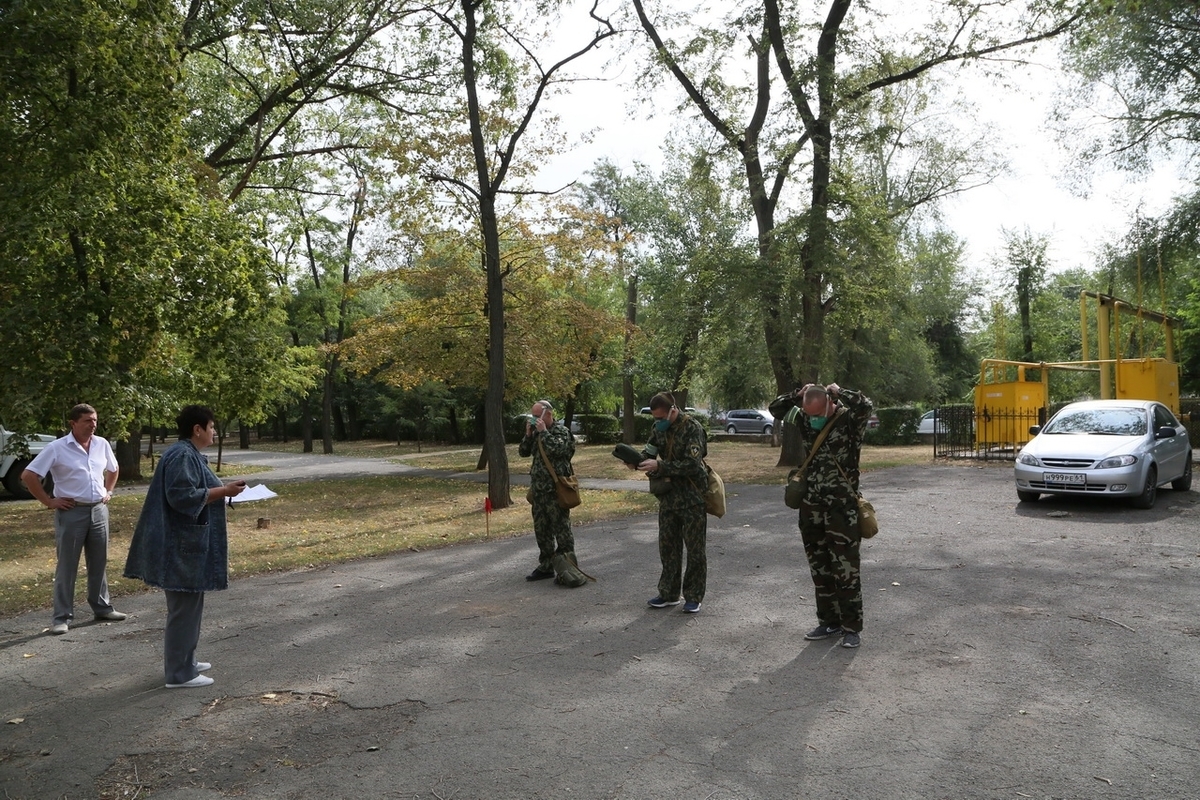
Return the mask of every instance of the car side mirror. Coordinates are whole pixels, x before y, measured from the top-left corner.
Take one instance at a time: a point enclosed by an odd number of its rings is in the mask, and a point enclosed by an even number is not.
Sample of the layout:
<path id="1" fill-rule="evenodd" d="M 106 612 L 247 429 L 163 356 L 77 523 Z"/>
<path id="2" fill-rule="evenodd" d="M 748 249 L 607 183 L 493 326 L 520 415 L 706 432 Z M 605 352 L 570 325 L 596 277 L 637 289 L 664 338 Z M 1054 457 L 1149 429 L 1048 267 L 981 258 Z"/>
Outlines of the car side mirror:
<path id="1" fill-rule="evenodd" d="M 1161 426 L 1155 430 L 1155 439 L 1162 439 L 1174 437 L 1178 434 L 1173 426 Z"/>
<path id="2" fill-rule="evenodd" d="M 1034 425 L 1029 428 L 1029 433 L 1032 435 L 1036 435 L 1040 433 L 1041 427 L 1040 425 Z"/>

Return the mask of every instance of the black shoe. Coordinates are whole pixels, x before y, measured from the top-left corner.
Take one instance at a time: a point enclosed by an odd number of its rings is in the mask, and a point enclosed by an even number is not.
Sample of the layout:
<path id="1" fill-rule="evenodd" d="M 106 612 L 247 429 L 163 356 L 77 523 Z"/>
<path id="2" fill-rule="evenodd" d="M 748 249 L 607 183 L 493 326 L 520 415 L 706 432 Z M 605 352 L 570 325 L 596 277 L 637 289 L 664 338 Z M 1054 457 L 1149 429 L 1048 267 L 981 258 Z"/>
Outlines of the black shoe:
<path id="1" fill-rule="evenodd" d="M 845 648 L 858 648 L 861 643 L 860 637 L 858 633 L 853 631 L 845 631 L 842 639 L 841 646 Z"/>
<path id="2" fill-rule="evenodd" d="M 525 577 L 527 581 L 536 581 L 548 579 L 555 577 L 555 572 L 552 570 L 543 570 L 539 567 Z"/>
<path id="3" fill-rule="evenodd" d="M 842 632 L 841 627 L 836 625 L 822 625 L 818 626 L 804 636 L 805 640 L 821 640 Z"/>

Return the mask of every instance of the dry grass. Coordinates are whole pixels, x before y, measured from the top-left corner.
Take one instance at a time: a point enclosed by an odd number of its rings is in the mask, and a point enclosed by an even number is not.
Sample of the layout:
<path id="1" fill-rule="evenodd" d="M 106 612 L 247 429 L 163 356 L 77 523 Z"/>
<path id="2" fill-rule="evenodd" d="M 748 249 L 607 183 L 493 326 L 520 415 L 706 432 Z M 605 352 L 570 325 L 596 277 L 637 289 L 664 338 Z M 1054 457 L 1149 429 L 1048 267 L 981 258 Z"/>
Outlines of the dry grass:
<path id="1" fill-rule="evenodd" d="M 789 467 L 778 467 L 779 448 L 761 444 L 733 442 L 714 442 L 709 445 L 708 462 L 726 482 L 760 484 L 784 483 Z M 591 478 L 627 479 L 636 475 L 612 456 L 612 445 L 579 445 L 573 463 L 577 476 Z M 862 454 L 862 467 L 864 471 L 904 465 L 933 464 L 932 447 L 928 445 L 891 447 L 864 447 Z M 436 451 L 422 455 L 392 456 L 396 460 L 424 468 L 465 472 L 474 471 L 479 455 L 478 446 L 467 449 Z M 515 473 L 527 473 L 530 459 L 519 457 L 516 444 L 507 447 L 510 470 Z"/>
<path id="2" fill-rule="evenodd" d="M 522 535 L 531 532 L 531 518 L 521 487 L 514 487 L 512 506 L 488 515 L 483 514 L 484 485 L 461 481 L 387 476 L 289 484 L 280 489 L 280 498 L 232 508 L 229 520 L 231 577 L 307 568 L 397 552 Z M 52 591 L 55 555 L 52 513 L 33 501 L 0 503 L 0 618 L 49 605 Z M 144 590 L 143 583 L 121 578 L 130 539 L 142 504 L 142 496 L 118 495 L 110 505 L 110 558 L 108 572 L 110 591 L 114 598 Z M 647 513 L 656 507 L 653 497 L 641 492 L 583 490 L 584 505 L 572 511 L 572 522 L 583 523 Z M 86 572 L 81 564 L 76 604 L 85 610 Z M 272 519 L 269 529 L 256 528 L 259 516 Z"/>
<path id="3" fill-rule="evenodd" d="M 308 568 L 397 552 L 522 535 L 531 532 L 531 518 L 520 487 L 514 487 L 511 507 L 483 515 L 484 486 L 475 483 L 433 478 L 377 477 L 309 482 L 285 486 L 279 498 L 232 509 L 229 527 L 232 576 Z M 55 559 L 52 513 L 36 503 L 8 501 L 0 504 L 0 618 L 50 605 Z M 708 462 L 730 483 L 783 484 L 788 467 L 776 467 L 779 449 L 760 444 L 712 442 Z M 387 441 L 335 445 L 335 455 L 392 458 L 425 468 L 473 472 L 479 456 L 479 447 L 451 449 L 400 447 Z M 144 590 L 142 583 L 120 578 L 132 532 L 142 505 L 141 496 L 118 495 L 110 506 L 111 529 L 109 579 L 114 598 Z M 583 523 L 653 512 L 655 499 L 645 492 L 583 490 L 584 504 L 572 512 L 572 522 Z M 580 477 L 626 479 L 636 476 L 611 455 L 612 445 L 579 446 L 574 463 Z M 930 446 L 863 449 L 863 469 L 870 470 L 905 464 L 933 463 Z M 529 460 L 518 457 L 515 444 L 509 448 L 510 470 L 515 474 L 527 473 Z M 254 448 L 300 452 L 300 442 L 283 445 L 259 443 Z M 227 464 L 220 474 L 226 478 L 256 470 Z M 269 529 L 256 528 L 259 516 L 272 519 Z M 76 590 L 86 588 L 83 565 Z M 147 476 L 152 472 L 148 460 L 142 465 Z"/>

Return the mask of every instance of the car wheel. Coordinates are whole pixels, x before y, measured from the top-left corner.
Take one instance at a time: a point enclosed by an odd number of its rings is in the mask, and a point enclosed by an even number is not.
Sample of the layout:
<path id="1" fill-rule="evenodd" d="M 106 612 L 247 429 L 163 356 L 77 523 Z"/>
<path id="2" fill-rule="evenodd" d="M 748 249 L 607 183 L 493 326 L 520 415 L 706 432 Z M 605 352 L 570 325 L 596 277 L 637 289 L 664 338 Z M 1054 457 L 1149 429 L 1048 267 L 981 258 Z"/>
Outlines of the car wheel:
<path id="1" fill-rule="evenodd" d="M 1037 502 L 1040 497 L 1040 493 L 1031 491 L 1017 490 L 1017 495 L 1020 502 L 1028 503 Z"/>
<path id="2" fill-rule="evenodd" d="M 1157 489 L 1157 470 L 1155 466 L 1150 466 L 1148 472 L 1145 485 L 1141 494 L 1136 497 L 1131 501 L 1131 505 L 1136 508 L 1145 509 L 1149 509 L 1153 507 L 1156 499 Z"/>
<path id="3" fill-rule="evenodd" d="M 727 426 L 726 431 L 728 433 L 734 434 L 737 433 L 736 425 L 731 424 Z"/>
<path id="4" fill-rule="evenodd" d="M 21 499 L 32 499 L 33 495 L 31 494 L 21 478 L 21 474 L 28 466 L 30 462 L 27 460 L 18 460 L 13 462 L 5 476 L 3 481 L 6 489 L 14 496 Z"/>
<path id="5" fill-rule="evenodd" d="M 767 435 L 771 435 L 773 431 L 772 425 L 766 425 L 763 429 L 763 433 Z"/>
<path id="6" fill-rule="evenodd" d="M 1186 492 L 1190 490 L 1192 482 L 1193 464 L 1193 454 L 1190 450 L 1187 454 L 1185 470 L 1182 476 L 1172 482 L 1171 486 L 1174 491 Z"/>

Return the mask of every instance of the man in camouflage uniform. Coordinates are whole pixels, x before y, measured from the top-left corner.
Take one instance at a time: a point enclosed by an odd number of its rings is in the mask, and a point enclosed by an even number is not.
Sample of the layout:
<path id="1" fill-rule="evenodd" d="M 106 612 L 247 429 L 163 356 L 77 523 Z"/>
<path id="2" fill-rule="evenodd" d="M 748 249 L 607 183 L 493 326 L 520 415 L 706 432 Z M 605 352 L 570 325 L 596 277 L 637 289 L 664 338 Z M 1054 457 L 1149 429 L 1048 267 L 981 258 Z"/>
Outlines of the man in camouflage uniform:
<path id="1" fill-rule="evenodd" d="M 769 408 L 773 415 L 799 427 L 807 455 L 825 425 L 832 426 L 806 470 L 803 497 L 799 513 L 799 526 L 814 585 L 818 626 L 804 637 L 810 640 L 818 640 L 842 633 L 842 647 L 859 647 L 863 620 L 863 606 L 860 575 L 860 537 L 857 502 L 860 456 L 863 437 L 873 406 L 870 400 L 859 392 L 843 389 L 834 383 L 826 387 L 811 384 L 791 394 L 778 397 Z"/>
<path id="2" fill-rule="evenodd" d="M 558 476 L 573 475 L 572 460 L 575 450 L 574 437 L 566 426 L 556 423 L 550 401 L 540 400 L 531 407 L 531 421 L 527 422 L 525 436 L 519 445 L 519 454 L 523 457 L 532 457 L 530 472 L 531 480 L 530 496 L 535 536 L 539 551 L 539 564 L 526 578 L 529 582 L 556 577 L 551 561 L 557 553 L 575 561 L 574 544 L 570 521 L 570 511 L 559 506 L 555 488 L 555 478 L 548 469 L 541 453 L 542 448 Z"/>
<path id="3" fill-rule="evenodd" d="M 650 407 L 655 423 L 649 442 L 642 452 L 644 459 L 635 468 L 649 474 L 653 491 L 659 490 L 659 546 L 662 569 L 658 584 L 658 595 L 647 602 L 655 609 L 678 605 L 682 594 L 685 612 L 698 613 L 705 594 L 707 569 L 706 548 L 707 519 L 704 498 L 708 480 L 704 462 L 707 452 L 706 432 L 702 424 L 678 410 L 670 393 L 658 393 L 650 400 Z M 682 567 L 686 548 L 686 572 Z"/>

